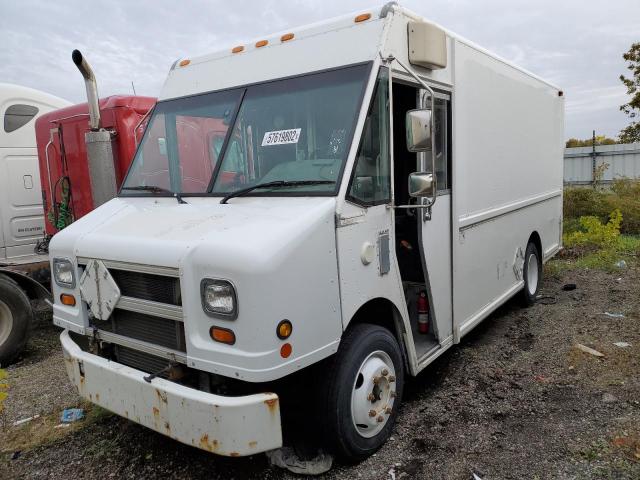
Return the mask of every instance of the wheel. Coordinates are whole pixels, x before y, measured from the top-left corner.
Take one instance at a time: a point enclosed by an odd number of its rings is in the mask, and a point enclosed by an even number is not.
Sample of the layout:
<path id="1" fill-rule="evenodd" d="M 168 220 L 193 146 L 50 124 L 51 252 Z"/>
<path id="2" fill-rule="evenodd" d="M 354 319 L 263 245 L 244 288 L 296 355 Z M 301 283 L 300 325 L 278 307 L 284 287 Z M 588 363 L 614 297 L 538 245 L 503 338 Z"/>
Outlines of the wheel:
<path id="1" fill-rule="evenodd" d="M 3 275 L 0 275 L 0 366 L 5 366 L 12 362 L 23 349 L 29 336 L 33 313 L 29 299 L 25 293 L 15 281 Z"/>
<path id="2" fill-rule="evenodd" d="M 358 324 L 349 329 L 345 335 L 326 375 L 324 415 L 325 439 L 327 446 L 341 459 L 352 462 L 363 460 L 379 449 L 391 435 L 401 399 L 404 380 L 404 370 L 401 352 L 395 337 L 385 328 L 369 324 Z"/>
<path id="3" fill-rule="evenodd" d="M 523 276 L 525 282 L 521 297 L 522 303 L 526 306 L 530 306 L 534 304 L 537 296 L 542 278 L 542 265 L 540 255 L 537 247 L 534 243 L 530 242 L 527 246 L 524 259 Z"/>

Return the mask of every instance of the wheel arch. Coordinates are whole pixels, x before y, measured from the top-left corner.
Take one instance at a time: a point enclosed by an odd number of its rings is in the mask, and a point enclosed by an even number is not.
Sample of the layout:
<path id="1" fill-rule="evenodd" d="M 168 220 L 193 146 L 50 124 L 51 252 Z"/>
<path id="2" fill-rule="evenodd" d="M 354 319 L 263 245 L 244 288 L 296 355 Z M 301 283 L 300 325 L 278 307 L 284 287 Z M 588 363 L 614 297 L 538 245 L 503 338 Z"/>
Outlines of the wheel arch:
<path id="1" fill-rule="evenodd" d="M 22 273 L 12 270 L 0 268 L 0 276 L 4 275 L 5 276 L 17 284 L 26 294 L 30 300 L 38 300 L 51 299 L 51 294 L 47 288 L 37 281 L 30 277 Z"/>
<path id="2" fill-rule="evenodd" d="M 368 300 L 358 308 L 350 320 L 344 332 L 356 325 L 366 323 L 380 326 L 390 331 L 394 336 L 400 347 L 404 363 L 405 369 L 409 372 L 409 361 L 405 343 L 405 335 L 406 331 L 402 315 L 398 307 L 390 299 L 383 297 L 377 297 Z"/>
<path id="3" fill-rule="evenodd" d="M 540 257 L 540 262 L 544 262 L 544 252 L 542 246 L 541 238 L 538 232 L 534 230 L 530 235 L 527 244 L 530 243 L 534 243 L 534 244 L 538 250 Z"/>

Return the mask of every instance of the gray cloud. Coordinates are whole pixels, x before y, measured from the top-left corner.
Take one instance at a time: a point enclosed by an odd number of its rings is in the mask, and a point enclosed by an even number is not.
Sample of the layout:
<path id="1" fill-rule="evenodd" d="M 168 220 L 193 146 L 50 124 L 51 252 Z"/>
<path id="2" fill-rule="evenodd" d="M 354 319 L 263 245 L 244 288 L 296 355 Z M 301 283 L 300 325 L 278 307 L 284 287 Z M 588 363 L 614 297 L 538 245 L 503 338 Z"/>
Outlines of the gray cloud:
<path id="1" fill-rule="evenodd" d="M 22 84 L 46 91 L 75 102 L 84 101 L 83 83 L 70 58 L 71 51 L 77 47 L 89 58 L 99 79 L 100 94 L 130 93 L 132 80 L 139 95 L 158 95 L 169 67 L 176 58 L 205 53 L 261 35 L 357 10 L 365 10 L 372 2 L 364 0 L 269 0 L 257 2 L 247 0 L 223 1 L 194 0 L 179 2 L 152 0 L 96 2 L 73 0 L 62 2 L 24 0 L 20 2 L 2 2 L 0 9 L 0 81 Z M 562 87 L 566 96 L 566 136 L 588 137 L 592 129 L 613 136 L 629 122 L 617 107 L 628 99 L 618 76 L 625 71 L 622 55 L 634 41 L 640 41 L 640 5 L 637 0 L 614 0 L 607 2 L 586 2 L 578 0 L 486 0 L 405 0 L 402 4 Z"/>

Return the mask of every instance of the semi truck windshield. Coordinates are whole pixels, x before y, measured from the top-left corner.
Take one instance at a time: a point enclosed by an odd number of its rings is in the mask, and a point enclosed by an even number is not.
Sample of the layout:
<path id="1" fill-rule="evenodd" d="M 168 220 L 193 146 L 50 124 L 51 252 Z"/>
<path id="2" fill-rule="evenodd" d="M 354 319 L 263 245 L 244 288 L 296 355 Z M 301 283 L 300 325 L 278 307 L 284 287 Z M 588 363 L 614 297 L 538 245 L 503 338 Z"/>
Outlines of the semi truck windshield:
<path id="1" fill-rule="evenodd" d="M 131 187 L 151 185 L 178 193 L 201 195 L 207 194 L 220 195 L 262 183 L 278 181 L 292 182 L 290 188 L 260 189 L 258 194 L 334 194 L 349 150 L 370 65 L 364 64 L 340 69 L 258 84 L 247 87 L 158 102 L 123 186 L 124 195 L 145 195 L 143 189 L 132 192 Z M 320 180 L 327 181 L 312 184 L 306 180 Z"/>

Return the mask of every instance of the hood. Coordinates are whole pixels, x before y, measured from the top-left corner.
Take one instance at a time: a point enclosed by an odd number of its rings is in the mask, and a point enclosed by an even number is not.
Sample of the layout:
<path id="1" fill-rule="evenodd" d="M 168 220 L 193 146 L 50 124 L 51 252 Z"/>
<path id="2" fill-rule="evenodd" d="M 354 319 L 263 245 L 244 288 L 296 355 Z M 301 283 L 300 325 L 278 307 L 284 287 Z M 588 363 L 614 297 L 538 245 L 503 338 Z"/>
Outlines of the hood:
<path id="1" fill-rule="evenodd" d="M 216 252 L 218 258 L 256 257 L 255 261 L 279 255 L 285 245 L 301 237 L 335 210 L 335 199 L 324 197 L 250 197 L 233 199 L 227 204 L 220 204 L 218 198 L 187 198 L 188 204 L 178 204 L 174 198 L 146 197 L 119 197 L 108 202 L 54 236 L 50 247 L 53 255 L 65 255 L 170 267 L 180 267 L 184 258 L 192 250 L 206 245 L 207 250 Z"/>

